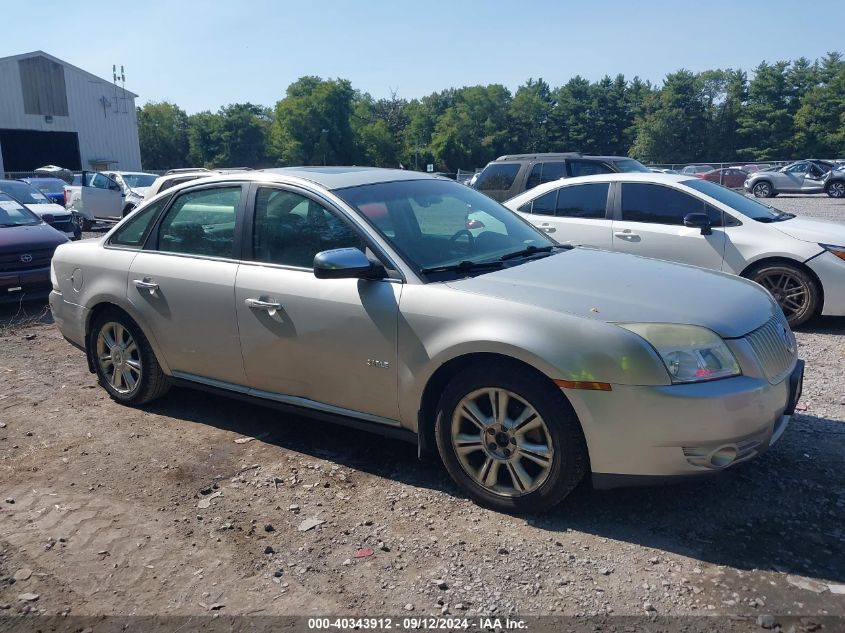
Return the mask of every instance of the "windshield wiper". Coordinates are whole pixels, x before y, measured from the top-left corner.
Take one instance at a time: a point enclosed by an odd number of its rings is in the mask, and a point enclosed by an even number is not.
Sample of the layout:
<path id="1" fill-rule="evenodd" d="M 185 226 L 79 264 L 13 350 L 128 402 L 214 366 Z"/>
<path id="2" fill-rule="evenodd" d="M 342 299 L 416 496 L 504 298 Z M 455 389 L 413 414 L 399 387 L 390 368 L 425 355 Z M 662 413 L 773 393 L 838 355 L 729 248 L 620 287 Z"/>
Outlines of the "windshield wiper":
<path id="1" fill-rule="evenodd" d="M 500 261 L 505 261 L 519 257 L 529 256 L 538 253 L 547 253 L 560 246 L 557 245 L 552 245 L 540 247 L 529 245 L 524 249 L 510 253 L 500 257 Z"/>
<path id="2" fill-rule="evenodd" d="M 469 260 L 465 260 L 455 264 L 444 265 L 425 268 L 420 269 L 420 273 L 453 272 L 460 272 L 490 268 L 499 268 L 503 266 L 502 262 L 497 260 L 491 261 L 482 261 L 478 262 Z"/>

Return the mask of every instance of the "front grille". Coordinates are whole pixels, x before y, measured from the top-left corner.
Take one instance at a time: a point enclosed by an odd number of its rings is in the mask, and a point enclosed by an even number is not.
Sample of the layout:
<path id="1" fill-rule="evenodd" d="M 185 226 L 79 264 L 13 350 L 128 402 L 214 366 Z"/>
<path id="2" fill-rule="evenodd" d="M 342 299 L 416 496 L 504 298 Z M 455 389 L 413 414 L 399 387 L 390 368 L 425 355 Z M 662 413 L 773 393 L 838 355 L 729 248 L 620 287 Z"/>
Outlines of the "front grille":
<path id="1" fill-rule="evenodd" d="M 766 377 L 771 384 L 777 384 L 790 372 L 797 355 L 795 338 L 781 312 L 774 316 L 764 325 L 746 336 L 746 338 L 760 362 Z"/>
<path id="2" fill-rule="evenodd" d="M 50 225 L 57 230 L 64 232 L 72 232 L 74 229 L 74 224 L 71 218 L 66 219 L 56 220 Z"/>
<path id="3" fill-rule="evenodd" d="M 10 272 L 32 270 L 46 267 L 50 264 L 55 248 L 32 250 L 21 250 L 10 253 L 0 253 L 0 272 Z M 30 262 L 23 260 L 32 258 Z"/>

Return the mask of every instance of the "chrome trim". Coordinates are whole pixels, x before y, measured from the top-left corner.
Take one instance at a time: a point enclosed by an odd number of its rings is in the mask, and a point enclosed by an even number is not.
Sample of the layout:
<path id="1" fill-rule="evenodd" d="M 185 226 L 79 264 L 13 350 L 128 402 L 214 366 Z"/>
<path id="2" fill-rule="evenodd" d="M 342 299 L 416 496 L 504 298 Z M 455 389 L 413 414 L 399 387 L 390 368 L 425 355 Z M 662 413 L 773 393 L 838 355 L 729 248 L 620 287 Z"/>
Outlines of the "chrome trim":
<path id="1" fill-rule="evenodd" d="M 340 416 L 353 418 L 369 422 L 395 427 L 402 426 L 399 421 L 348 409 L 300 397 L 253 389 L 249 387 L 207 378 L 186 372 L 178 371 L 173 371 L 172 375 L 176 378 L 234 392 L 281 403 Z"/>
<path id="2" fill-rule="evenodd" d="M 774 315 L 767 323 L 745 336 L 758 360 L 768 381 L 772 384 L 777 384 L 787 376 L 794 366 L 797 355 L 797 345 L 794 336 L 779 309 L 778 314 Z"/>

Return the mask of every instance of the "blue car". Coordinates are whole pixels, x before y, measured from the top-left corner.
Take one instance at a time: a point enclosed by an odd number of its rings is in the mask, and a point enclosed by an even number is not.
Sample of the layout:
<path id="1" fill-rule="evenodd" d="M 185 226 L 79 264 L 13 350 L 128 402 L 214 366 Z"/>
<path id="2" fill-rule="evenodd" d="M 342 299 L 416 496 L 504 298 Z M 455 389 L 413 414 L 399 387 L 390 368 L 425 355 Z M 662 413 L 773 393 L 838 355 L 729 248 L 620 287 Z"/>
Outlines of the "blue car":
<path id="1" fill-rule="evenodd" d="M 68 184 L 63 180 L 58 178 L 44 177 L 30 177 L 19 179 L 33 186 L 44 194 L 51 201 L 65 207 L 65 194 L 64 187 Z"/>

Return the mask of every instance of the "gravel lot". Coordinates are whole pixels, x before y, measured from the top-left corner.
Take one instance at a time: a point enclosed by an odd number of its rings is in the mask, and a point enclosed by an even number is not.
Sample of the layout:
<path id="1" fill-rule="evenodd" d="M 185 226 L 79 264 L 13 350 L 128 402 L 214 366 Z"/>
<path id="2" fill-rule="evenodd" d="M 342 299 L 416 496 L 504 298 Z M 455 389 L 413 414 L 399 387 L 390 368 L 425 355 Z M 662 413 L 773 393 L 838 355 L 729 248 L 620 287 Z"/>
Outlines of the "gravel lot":
<path id="1" fill-rule="evenodd" d="M 814 630 L 823 614 L 845 616 L 845 489 L 842 474 L 845 452 L 845 318 L 820 318 L 797 335 L 808 368 L 801 410 L 779 443 L 761 459 L 704 482 L 664 488 L 595 492 L 584 486 L 552 513 L 525 519 L 479 509 L 462 496 L 437 461 L 419 462 L 413 446 L 188 390 L 174 389 L 166 398 L 142 409 L 129 409 L 112 402 L 87 371 L 84 356 L 61 338 L 41 305 L 0 311 L 0 601 L 1 613 L 143 614 L 329 614 L 348 615 L 531 614 L 740 615 L 755 629 L 759 616 L 804 616 L 795 630 Z M 845 202 L 822 197 L 779 197 L 771 201 L 778 208 L 810 216 L 845 220 Z"/>

